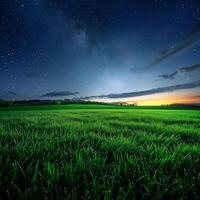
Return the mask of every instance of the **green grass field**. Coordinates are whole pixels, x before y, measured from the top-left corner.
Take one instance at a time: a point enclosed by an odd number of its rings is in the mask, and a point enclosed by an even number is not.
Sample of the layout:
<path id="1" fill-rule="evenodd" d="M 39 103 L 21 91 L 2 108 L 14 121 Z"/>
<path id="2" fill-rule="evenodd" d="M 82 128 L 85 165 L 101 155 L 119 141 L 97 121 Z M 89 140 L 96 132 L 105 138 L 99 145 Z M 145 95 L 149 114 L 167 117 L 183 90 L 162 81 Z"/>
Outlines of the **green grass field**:
<path id="1" fill-rule="evenodd" d="M 140 109 L 139 108 L 99 105 L 56 105 L 52 106 L 31 106 L 0 109 L 0 199 L 92 199 L 200 199 L 200 111 L 194 110 Z"/>

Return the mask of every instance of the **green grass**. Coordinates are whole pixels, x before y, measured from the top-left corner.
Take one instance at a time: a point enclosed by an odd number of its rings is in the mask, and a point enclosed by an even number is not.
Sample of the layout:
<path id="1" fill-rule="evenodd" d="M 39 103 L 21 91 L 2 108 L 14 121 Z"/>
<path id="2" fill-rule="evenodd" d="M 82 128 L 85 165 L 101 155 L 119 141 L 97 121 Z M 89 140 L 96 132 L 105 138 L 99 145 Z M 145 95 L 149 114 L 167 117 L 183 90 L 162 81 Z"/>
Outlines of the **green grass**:
<path id="1" fill-rule="evenodd" d="M 134 109 L 130 107 L 99 105 L 53 105 L 49 106 L 31 106 L 0 109 L 0 197 L 7 199 L 111 199 L 200 199 L 200 111 L 190 110 Z"/>

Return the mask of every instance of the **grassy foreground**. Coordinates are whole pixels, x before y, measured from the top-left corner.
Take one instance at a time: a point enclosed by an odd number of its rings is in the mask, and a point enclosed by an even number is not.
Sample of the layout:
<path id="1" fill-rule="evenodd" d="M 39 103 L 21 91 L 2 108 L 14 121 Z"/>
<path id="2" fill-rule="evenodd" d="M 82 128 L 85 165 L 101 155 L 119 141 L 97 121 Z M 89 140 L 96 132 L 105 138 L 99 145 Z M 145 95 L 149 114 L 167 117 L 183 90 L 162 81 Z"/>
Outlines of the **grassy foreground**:
<path id="1" fill-rule="evenodd" d="M 200 111 L 190 110 L 135 109 L 130 107 L 83 105 L 74 105 L 58 106 L 44 106 L 0 109 L 0 199 L 93 199 L 200 199 Z"/>

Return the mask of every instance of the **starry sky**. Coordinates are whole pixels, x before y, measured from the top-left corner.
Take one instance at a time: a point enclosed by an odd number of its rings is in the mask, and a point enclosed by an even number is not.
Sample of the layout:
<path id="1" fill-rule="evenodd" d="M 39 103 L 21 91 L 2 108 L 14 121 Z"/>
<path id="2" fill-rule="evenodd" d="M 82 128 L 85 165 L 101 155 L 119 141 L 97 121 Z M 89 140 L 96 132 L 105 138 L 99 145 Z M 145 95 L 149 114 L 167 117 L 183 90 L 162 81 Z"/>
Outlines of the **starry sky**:
<path id="1" fill-rule="evenodd" d="M 200 0 L 115 0 L 111 1 L 105 0 L 0 0 L 0 98 L 13 100 L 26 99 L 81 98 L 106 101 L 144 102 L 140 104 L 149 104 L 173 103 L 200 103 Z"/>

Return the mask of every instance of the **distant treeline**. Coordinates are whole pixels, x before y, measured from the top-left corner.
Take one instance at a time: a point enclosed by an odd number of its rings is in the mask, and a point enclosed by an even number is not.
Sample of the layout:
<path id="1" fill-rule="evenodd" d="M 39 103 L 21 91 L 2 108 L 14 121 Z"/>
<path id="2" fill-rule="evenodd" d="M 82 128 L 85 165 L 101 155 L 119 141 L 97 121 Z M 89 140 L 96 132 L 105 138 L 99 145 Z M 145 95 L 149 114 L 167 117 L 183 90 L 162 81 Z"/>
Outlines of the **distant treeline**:
<path id="1" fill-rule="evenodd" d="M 25 106 L 44 105 L 56 105 L 75 104 L 86 104 L 105 105 L 128 106 L 137 108 L 154 109 L 198 109 L 198 110 L 200 109 L 200 105 L 190 104 L 175 104 L 156 106 L 137 106 L 137 104 L 128 104 L 125 102 L 106 103 L 104 102 L 86 101 L 74 99 L 55 100 L 28 100 L 12 101 L 0 100 L 0 107 L 6 107 Z"/>
<path id="2" fill-rule="evenodd" d="M 57 105 L 74 104 L 90 104 L 107 105 L 119 105 L 136 106 L 133 104 L 129 105 L 124 103 L 109 103 L 101 102 L 87 101 L 79 100 L 66 99 L 62 100 L 28 100 L 12 101 L 0 100 L 0 107 L 7 107 L 29 105 Z"/>
<path id="3" fill-rule="evenodd" d="M 189 108 L 194 109 L 200 109 L 200 105 L 192 104 L 181 104 L 175 103 L 177 104 L 174 104 L 168 105 L 173 108 L 173 107 L 176 108 L 186 108 L 191 109 Z"/>
<path id="4" fill-rule="evenodd" d="M 10 101 L 0 100 L 0 107 L 7 107 L 14 106 L 14 102 L 12 101 Z"/>

